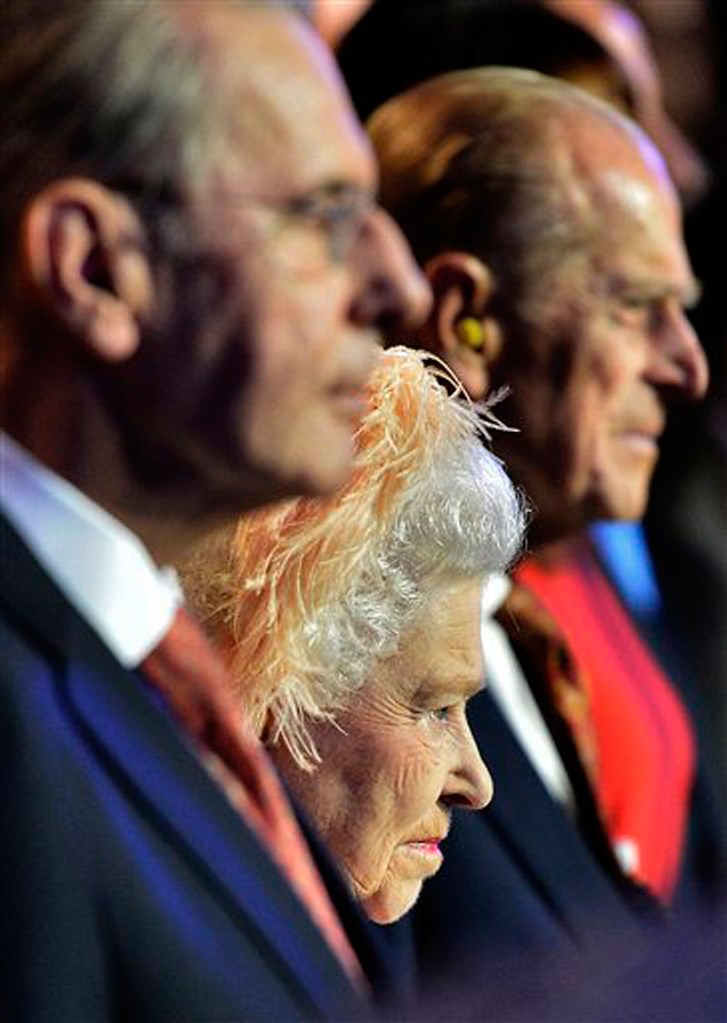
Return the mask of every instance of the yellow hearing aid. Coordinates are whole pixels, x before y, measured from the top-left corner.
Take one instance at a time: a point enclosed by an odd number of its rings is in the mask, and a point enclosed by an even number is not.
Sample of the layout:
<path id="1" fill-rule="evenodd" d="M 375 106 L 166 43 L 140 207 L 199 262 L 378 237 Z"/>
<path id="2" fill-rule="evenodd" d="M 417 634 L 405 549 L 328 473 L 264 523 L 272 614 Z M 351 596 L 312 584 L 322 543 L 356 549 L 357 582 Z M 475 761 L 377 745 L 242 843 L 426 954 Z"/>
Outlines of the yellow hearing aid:
<path id="1" fill-rule="evenodd" d="M 456 328 L 456 334 L 458 339 L 461 343 L 474 351 L 478 351 L 482 349 L 485 341 L 485 328 L 482 322 L 474 317 L 464 317 L 457 321 Z"/>

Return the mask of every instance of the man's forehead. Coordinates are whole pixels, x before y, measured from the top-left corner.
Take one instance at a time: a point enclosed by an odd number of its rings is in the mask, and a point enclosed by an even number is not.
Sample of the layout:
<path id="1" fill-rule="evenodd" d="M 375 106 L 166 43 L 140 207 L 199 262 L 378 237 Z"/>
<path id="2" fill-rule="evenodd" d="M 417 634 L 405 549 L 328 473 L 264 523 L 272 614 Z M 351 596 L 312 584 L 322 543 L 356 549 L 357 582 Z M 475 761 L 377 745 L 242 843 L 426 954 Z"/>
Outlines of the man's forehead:
<path id="1" fill-rule="evenodd" d="M 245 173 L 249 189 L 288 196 L 320 187 L 330 181 L 349 181 L 364 188 L 374 187 L 375 165 L 368 140 L 351 107 L 332 58 L 317 34 L 299 15 L 278 7 L 252 8 L 235 4 L 225 6 L 203 30 L 210 33 L 206 41 L 211 50 L 212 72 L 221 94 L 232 146 L 239 155 L 235 172 Z"/>
<path id="2" fill-rule="evenodd" d="M 604 283 L 612 294 L 625 294 L 644 300 L 672 295 L 685 307 L 693 306 L 699 298 L 699 285 L 692 271 L 683 235 L 679 207 L 671 187 L 654 175 L 622 174 L 610 173 L 610 202 L 604 197 L 598 226 L 593 239 L 593 253 L 604 274 Z"/>
<path id="3" fill-rule="evenodd" d="M 588 204 L 597 221 L 607 232 L 610 224 L 622 226 L 625 220 L 648 229 L 654 222 L 681 242 L 681 217 L 678 197 L 663 158 L 655 146 L 637 126 L 620 118 L 616 120 L 614 115 L 606 120 L 601 116 L 586 116 L 579 129 L 570 134 L 576 181 L 590 198 Z"/>
<path id="4" fill-rule="evenodd" d="M 611 200 L 614 211 L 646 226 L 657 210 L 661 207 L 671 215 L 668 219 L 674 223 L 676 229 L 678 223 L 676 207 L 670 195 L 664 193 L 667 180 L 660 165 L 650 175 L 634 173 L 632 169 L 615 167 L 606 171 L 603 176 L 604 197 Z"/>

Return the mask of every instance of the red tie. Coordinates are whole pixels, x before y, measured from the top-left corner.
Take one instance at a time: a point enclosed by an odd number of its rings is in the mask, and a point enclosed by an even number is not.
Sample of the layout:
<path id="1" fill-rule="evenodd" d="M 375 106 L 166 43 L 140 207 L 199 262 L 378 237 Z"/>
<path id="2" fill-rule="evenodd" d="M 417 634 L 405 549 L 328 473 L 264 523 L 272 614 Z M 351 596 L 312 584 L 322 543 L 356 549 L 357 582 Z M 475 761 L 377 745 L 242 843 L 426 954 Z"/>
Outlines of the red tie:
<path id="1" fill-rule="evenodd" d="M 511 590 L 497 617 L 516 649 L 522 651 L 534 670 L 529 675 L 532 685 L 545 685 L 548 702 L 554 709 L 569 731 L 581 764 L 595 794 L 597 793 L 598 755 L 598 743 L 590 706 L 590 694 L 584 677 L 572 655 L 562 631 L 553 616 L 527 587 L 513 580 Z"/>
<path id="2" fill-rule="evenodd" d="M 224 789 L 229 799 L 271 854 L 351 979 L 359 988 L 365 985 L 360 965 L 342 927 L 311 857 L 278 776 L 264 749 L 244 721 L 242 711 L 232 695 L 225 667 L 196 624 L 184 610 L 180 608 L 161 643 L 141 662 L 140 670 L 163 696 L 182 725 L 200 743 L 203 762 Z"/>

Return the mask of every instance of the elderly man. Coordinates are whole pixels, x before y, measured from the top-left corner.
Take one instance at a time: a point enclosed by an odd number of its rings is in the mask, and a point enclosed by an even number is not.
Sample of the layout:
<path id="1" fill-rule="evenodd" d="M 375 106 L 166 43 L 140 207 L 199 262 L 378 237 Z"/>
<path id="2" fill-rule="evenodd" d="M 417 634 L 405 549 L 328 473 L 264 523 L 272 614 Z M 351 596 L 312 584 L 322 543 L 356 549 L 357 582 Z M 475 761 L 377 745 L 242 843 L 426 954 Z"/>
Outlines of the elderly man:
<path id="1" fill-rule="evenodd" d="M 473 732 L 491 764 L 497 793 L 492 809 L 465 820 L 450 846 L 447 868 L 430 886 L 416 911 L 418 947 L 427 966 L 441 968 L 488 949 L 502 958 L 529 948 L 543 952 L 561 941 L 587 947 L 608 924 L 626 929 L 641 907 L 672 902 L 680 883 L 694 880 L 685 852 L 694 776 L 694 745 L 690 724 L 668 681 L 641 642 L 580 536 L 595 519 L 633 519 L 642 516 L 669 401 L 703 395 L 707 377 L 704 357 L 684 311 L 699 294 L 682 241 L 677 197 L 658 152 L 637 127 L 587 94 L 530 72 L 495 69 L 457 73 L 430 81 L 383 105 L 369 125 L 382 166 L 383 200 L 402 224 L 433 285 L 436 307 L 417 340 L 445 358 L 474 397 L 505 384 L 512 389 L 501 416 L 519 431 L 497 435 L 495 448 L 535 503 L 530 556 L 516 574 L 510 595 L 485 595 L 498 620 L 485 620 L 483 637 L 493 699 L 473 704 Z"/>
<path id="2" fill-rule="evenodd" d="M 333 878 L 327 890 L 271 765 L 240 720 L 216 656 L 178 606 L 178 591 L 160 564 L 175 558 L 203 531 L 280 496 L 328 493 L 348 478 L 353 434 L 381 323 L 425 314 L 429 294 L 397 230 L 372 198 L 376 180 L 370 147 L 350 110 L 329 57 L 297 11 L 275 4 L 5 0 L 0 17 L 0 93 L 4 115 L 0 152 L 0 409 L 2 416 L 0 675 L 2 850 L 0 857 L 0 1015 L 5 1019 L 340 1019 L 356 1011 L 356 993 L 374 985 L 375 952 Z M 348 935 L 336 914 L 335 900 L 347 917 Z"/>
<path id="3" fill-rule="evenodd" d="M 698 276 L 705 281 L 705 299 L 695 316 L 713 361 L 711 393 L 701 409 L 682 409 L 672 418 L 663 441 L 645 524 L 640 521 L 597 522 L 590 531 L 601 561 L 642 634 L 669 670 L 700 726 L 700 745 L 706 757 L 710 784 L 721 783 L 722 803 L 727 803 L 727 754 L 724 741 L 727 710 L 727 645 L 722 641 L 727 589 L 727 548 L 721 542 L 724 526 L 720 430 L 714 426 L 720 359 L 715 357 L 720 302 L 714 306 L 716 256 L 712 237 L 719 219 L 698 204 L 687 226 Z M 360 114 L 367 116 L 384 101 L 422 81 L 445 72 L 487 65 L 527 67 L 575 83 L 631 116 L 658 146 L 683 203 L 690 208 L 703 196 L 710 177 L 707 166 L 668 113 L 656 62 L 643 26 L 631 10 L 609 0 L 477 0 L 463 5 L 459 0 L 400 0 L 395 4 L 376 1 L 344 39 L 337 54 Z M 406 45 L 416 30 L 417 47 Z"/>

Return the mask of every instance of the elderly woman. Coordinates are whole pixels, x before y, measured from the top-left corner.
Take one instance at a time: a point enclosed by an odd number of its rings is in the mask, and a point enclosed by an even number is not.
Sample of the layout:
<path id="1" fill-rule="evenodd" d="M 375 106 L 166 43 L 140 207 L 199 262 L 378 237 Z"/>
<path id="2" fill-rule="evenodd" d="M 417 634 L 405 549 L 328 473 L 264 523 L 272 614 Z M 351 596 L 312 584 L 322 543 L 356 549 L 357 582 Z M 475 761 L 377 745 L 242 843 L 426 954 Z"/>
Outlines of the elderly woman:
<path id="1" fill-rule="evenodd" d="M 188 572 L 188 589 L 225 650 L 245 708 L 291 787 L 342 866 L 366 914 L 377 923 L 391 923 L 413 906 L 424 880 L 439 870 L 452 807 L 483 808 L 492 796 L 492 781 L 471 736 L 465 714 L 466 702 L 481 688 L 484 673 L 479 636 L 481 591 L 489 572 L 505 570 L 519 549 L 524 524 L 520 500 L 501 465 L 482 445 L 483 415 L 449 394 L 415 352 L 395 348 L 385 354 L 372 382 L 368 410 L 357 434 L 356 470 L 350 484 L 332 500 L 301 499 L 243 518 L 231 542 L 228 536 L 207 547 Z"/>

